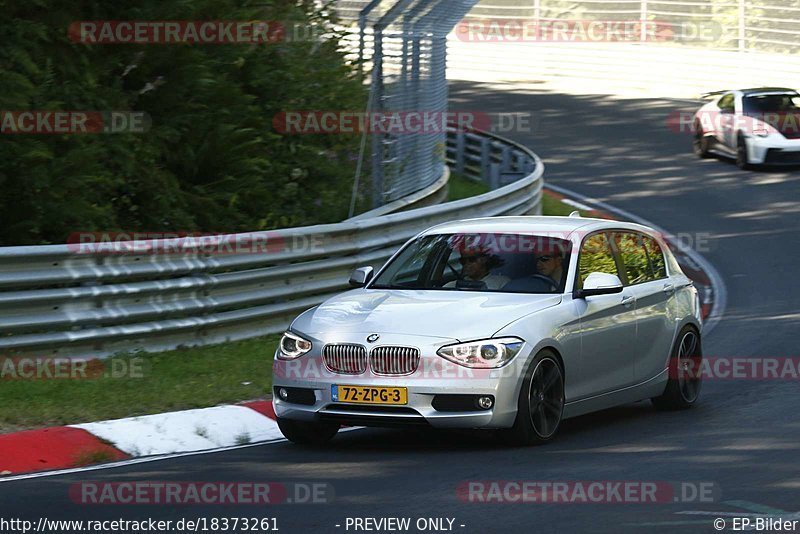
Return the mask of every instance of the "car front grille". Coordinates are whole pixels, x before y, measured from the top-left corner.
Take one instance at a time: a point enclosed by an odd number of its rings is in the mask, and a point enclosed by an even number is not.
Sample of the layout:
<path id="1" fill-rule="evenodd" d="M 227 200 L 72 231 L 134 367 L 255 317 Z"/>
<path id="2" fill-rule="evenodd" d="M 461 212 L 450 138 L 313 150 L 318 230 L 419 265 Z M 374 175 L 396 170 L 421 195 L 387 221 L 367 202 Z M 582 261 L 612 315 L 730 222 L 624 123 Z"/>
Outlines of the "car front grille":
<path id="1" fill-rule="evenodd" d="M 341 374 L 361 374 L 366 371 L 367 361 L 366 349 L 362 345 L 346 344 L 335 344 L 333 345 L 326 345 L 323 350 L 323 358 L 326 366 L 330 371 Z"/>
<path id="2" fill-rule="evenodd" d="M 375 347 L 370 354 L 370 365 L 372 369 L 376 374 L 387 375 L 406 375 L 414 373 L 418 367 L 420 359 L 420 354 L 418 348 L 394 346 Z"/>
<path id="3" fill-rule="evenodd" d="M 769 165 L 770 164 L 781 165 L 779 164 L 796 165 L 800 164 L 800 151 L 783 151 L 779 149 L 768 149 L 764 163 Z"/>

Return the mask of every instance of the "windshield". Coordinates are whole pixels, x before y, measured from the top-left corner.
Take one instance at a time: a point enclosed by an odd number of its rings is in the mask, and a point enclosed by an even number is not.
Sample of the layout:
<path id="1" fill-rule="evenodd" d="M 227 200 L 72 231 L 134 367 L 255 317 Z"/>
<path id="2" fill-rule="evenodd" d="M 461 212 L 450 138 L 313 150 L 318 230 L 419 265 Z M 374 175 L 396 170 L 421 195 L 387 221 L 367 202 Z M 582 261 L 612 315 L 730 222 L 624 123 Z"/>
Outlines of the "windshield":
<path id="1" fill-rule="evenodd" d="M 570 242 L 563 239 L 542 236 L 498 233 L 478 234 L 444 234 L 423 236 L 407 245 L 386 267 L 370 285 L 370 289 L 416 289 L 493 292 L 530 293 L 563 293 L 569 258 Z"/>
<path id="2" fill-rule="evenodd" d="M 742 101 L 743 108 L 743 112 L 748 115 L 770 113 L 795 113 L 800 111 L 800 97 L 795 93 L 786 93 L 782 94 L 768 94 L 745 96 Z"/>

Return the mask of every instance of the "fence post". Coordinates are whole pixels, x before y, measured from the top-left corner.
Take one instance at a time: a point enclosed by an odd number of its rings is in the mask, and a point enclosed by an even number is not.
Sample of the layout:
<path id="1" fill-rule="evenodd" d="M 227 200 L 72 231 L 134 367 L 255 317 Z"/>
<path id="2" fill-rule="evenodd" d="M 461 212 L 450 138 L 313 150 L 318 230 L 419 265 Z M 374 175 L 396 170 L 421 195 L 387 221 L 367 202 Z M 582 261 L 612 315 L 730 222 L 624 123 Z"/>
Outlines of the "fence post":
<path id="1" fill-rule="evenodd" d="M 359 72 L 359 77 L 363 82 L 364 72 L 364 67 L 363 67 L 365 51 L 366 27 L 367 22 L 366 17 L 363 13 L 359 13 L 359 45 L 358 58 L 359 64 L 358 68 Z"/>
<path id="2" fill-rule="evenodd" d="M 373 84 L 376 105 L 371 113 L 383 113 L 386 108 L 383 78 L 383 27 L 375 26 L 373 30 L 374 34 L 373 55 L 373 69 L 374 73 Z M 384 156 L 383 135 L 376 133 L 372 133 L 372 177 L 372 207 L 377 208 L 384 204 L 384 189 L 383 160 Z"/>
<path id="3" fill-rule="evenodd" d="M 738 15 L 739 21 L 738 44 L 739 52 L 746 52 L 746 34 L 745 30 L 746 26 L 746 5 L 745 0 L 739 0 L 739 4 Z"/>
<path id="4" fill-rule="evenodd" d="M 648 9 L 647 0 L 641 0 L 640 9 L 640 41 L 644 43 L 647 39 L 647 25 Z"/>

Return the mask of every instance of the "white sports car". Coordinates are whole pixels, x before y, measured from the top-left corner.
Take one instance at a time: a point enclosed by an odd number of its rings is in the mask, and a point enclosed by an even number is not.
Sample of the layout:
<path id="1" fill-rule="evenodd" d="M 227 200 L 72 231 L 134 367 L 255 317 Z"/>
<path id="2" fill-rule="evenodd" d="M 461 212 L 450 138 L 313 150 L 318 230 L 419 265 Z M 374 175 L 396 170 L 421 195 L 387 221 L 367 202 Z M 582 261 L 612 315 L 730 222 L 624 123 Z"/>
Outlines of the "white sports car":
<path id="1" fill-rule="evenodd" d="M 707 97 L 714 97 L 695 113 L 693 124 L 694 138 L 694 153 L 705 159 L 715 153 L 723 156 L 735 158 L 737 166 L 743 169 L 756 165 L 800 165 L 800 96 L 795 90 L 782 88 L 755 88 L 707 93 Z"/>
<path id="2" fill-rule="evenodd" d="M 350 283 L 358 288 L 334 297 L 296 318 L 277 348 L 273 370 L 275 408 L 281 430 L 288 439 L 301 444 L 321 444 L 334 436 L 341 425 L 430 425 L 435 427 L 494 428 L 509 442 L 526 445 L 546 442 L 554 436 L 562 419 L 634 401 L 652 399 L 658 408 L 690 408 L 699 393 L 701 357 L 701 314 L 697 291 L 682 271 L 660 235 L 647 227 L 623 222 L 575 217 L 499 217 L 452 222 L 433 227 L 407 242 L 374 277 L 372 267 L 356 268 Z"/>

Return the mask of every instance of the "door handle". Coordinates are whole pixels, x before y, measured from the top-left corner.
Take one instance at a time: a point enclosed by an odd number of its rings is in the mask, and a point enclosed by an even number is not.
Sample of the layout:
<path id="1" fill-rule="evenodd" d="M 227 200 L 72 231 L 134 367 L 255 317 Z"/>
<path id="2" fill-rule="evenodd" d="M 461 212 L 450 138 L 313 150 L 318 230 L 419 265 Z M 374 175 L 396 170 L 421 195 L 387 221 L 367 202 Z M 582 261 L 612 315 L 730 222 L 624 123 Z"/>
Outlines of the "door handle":
<path id="1" fill-rule="evenodd" d="M 631 296 L 624 296 L 622 299 L 621 304 L 626 307 L 628 307 L 632 306 L 635 302 L 636 301 L 635 297 Z"/>
<path id="2" fill-rule="evenodd" d="M 672 294 L 675 290 L 675 288 L 673 284 L 665 284 L 663 287 L 663 292 L 667 294 Z"/>

